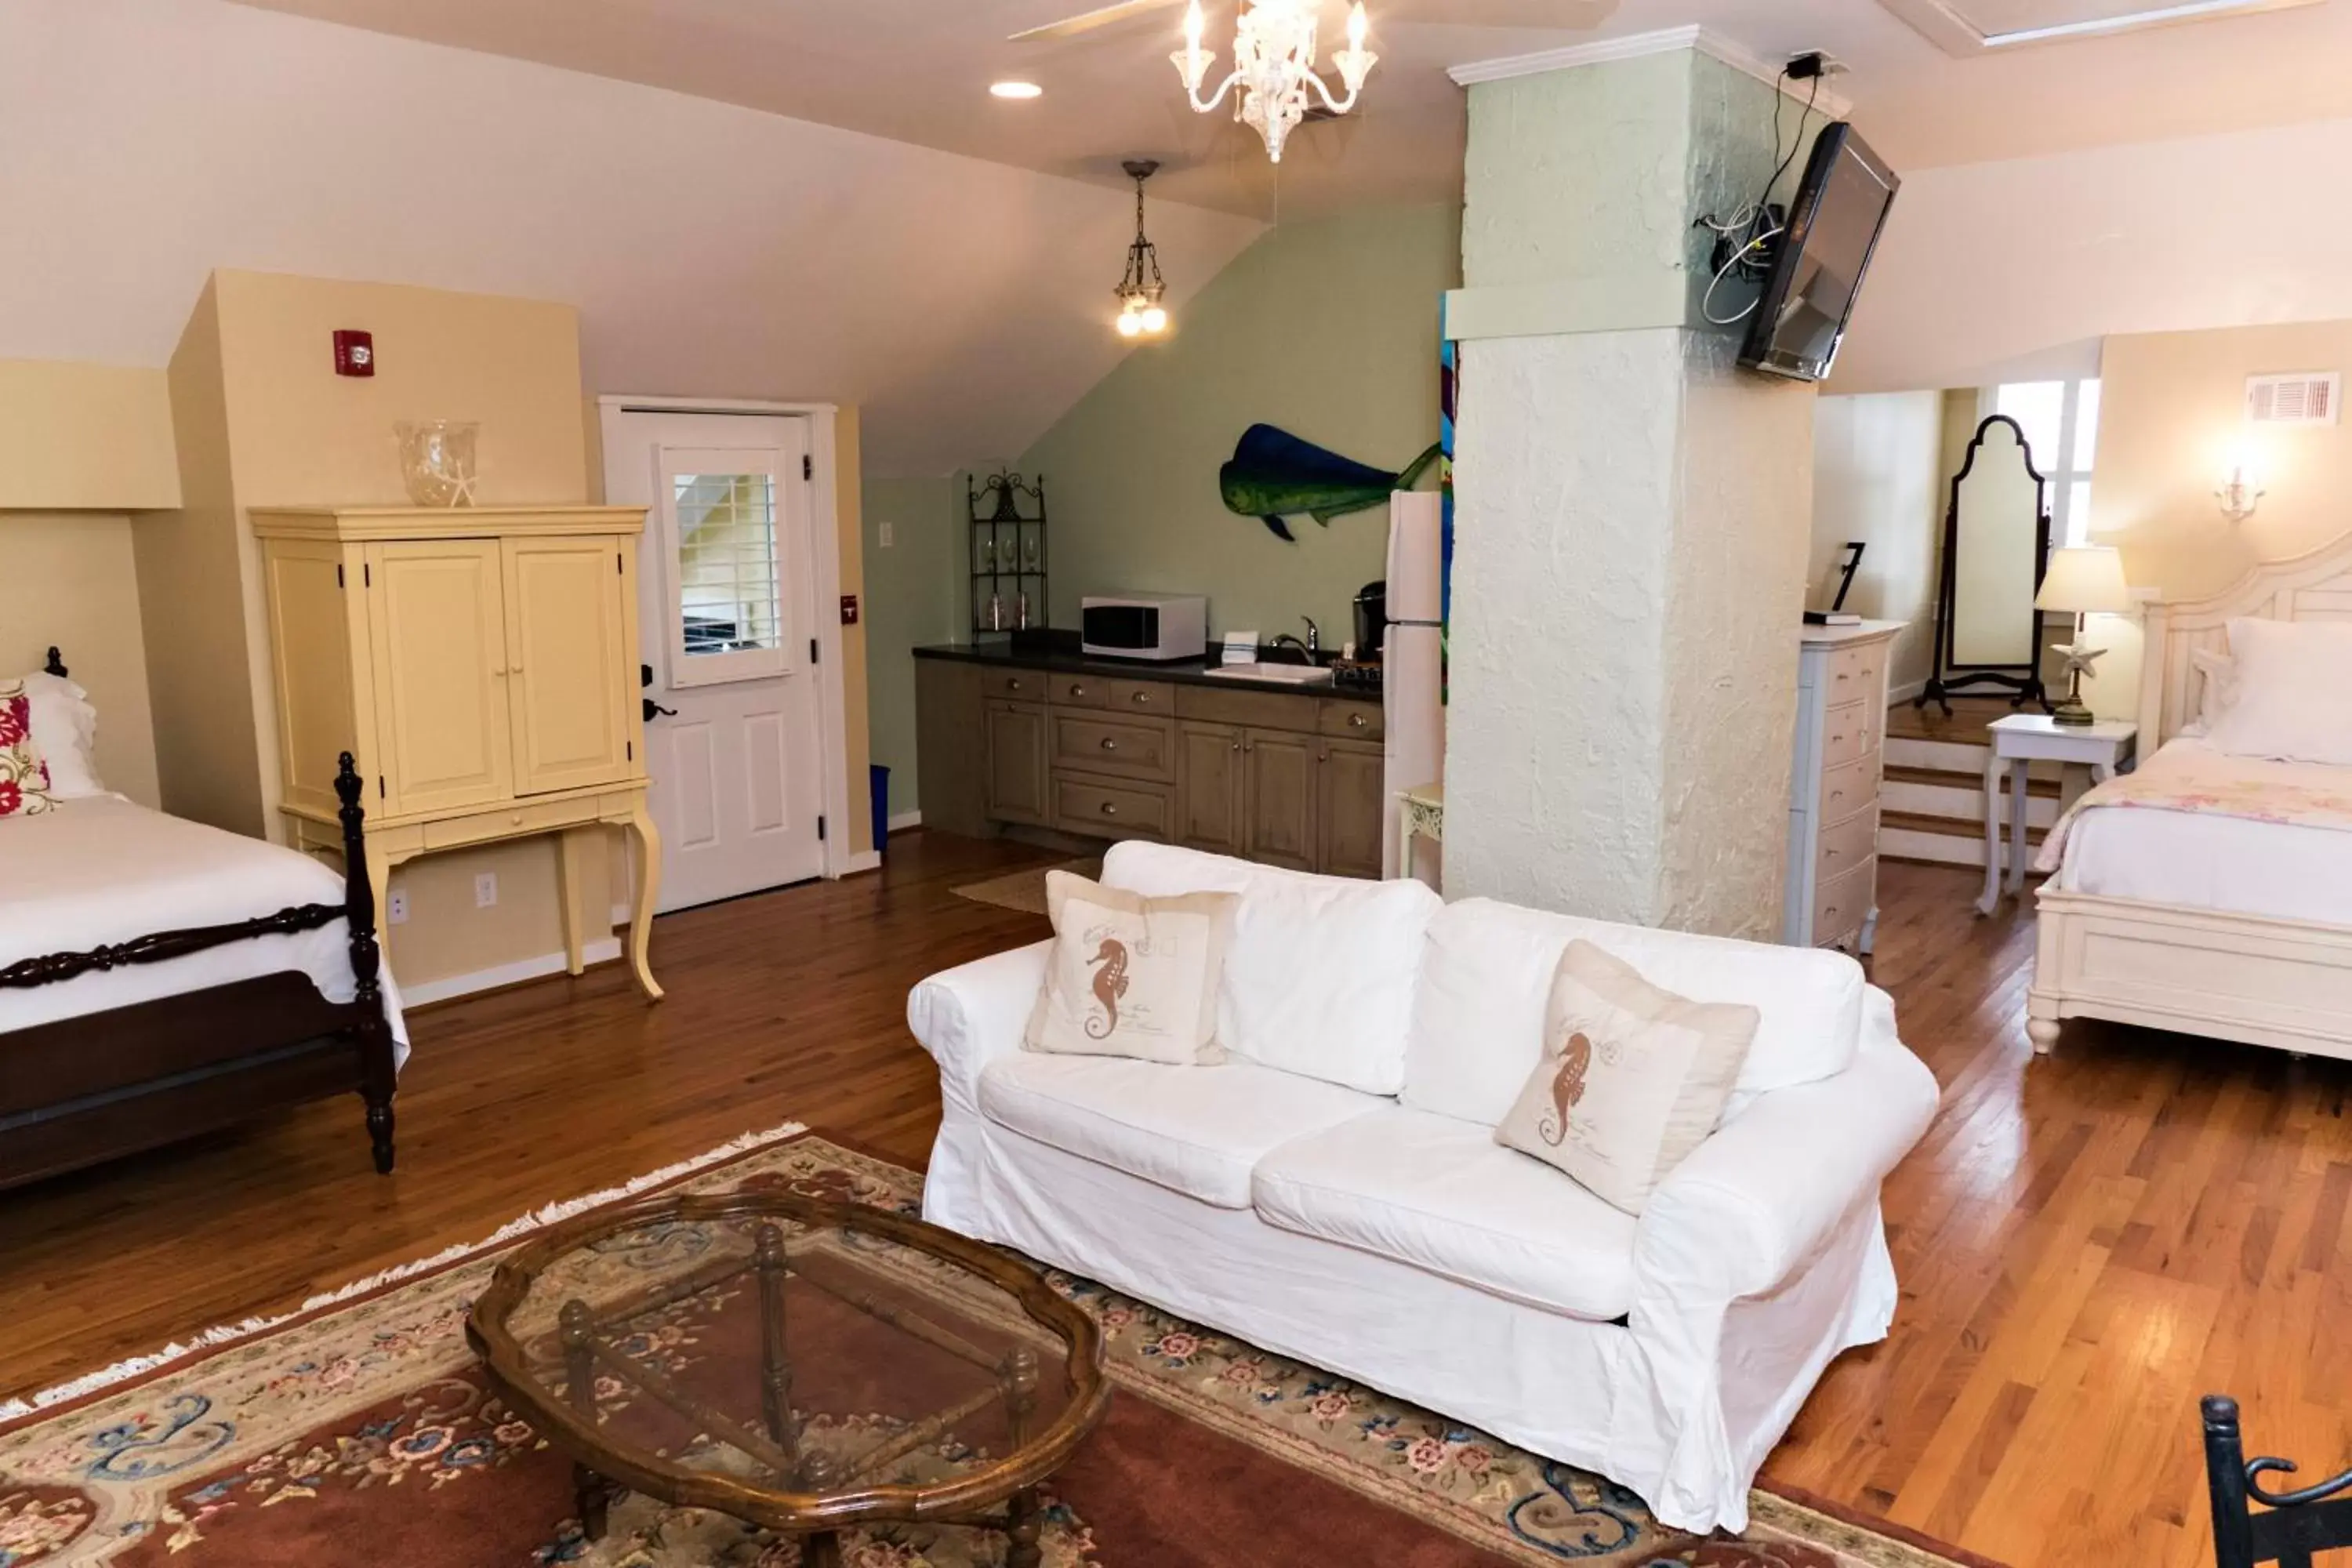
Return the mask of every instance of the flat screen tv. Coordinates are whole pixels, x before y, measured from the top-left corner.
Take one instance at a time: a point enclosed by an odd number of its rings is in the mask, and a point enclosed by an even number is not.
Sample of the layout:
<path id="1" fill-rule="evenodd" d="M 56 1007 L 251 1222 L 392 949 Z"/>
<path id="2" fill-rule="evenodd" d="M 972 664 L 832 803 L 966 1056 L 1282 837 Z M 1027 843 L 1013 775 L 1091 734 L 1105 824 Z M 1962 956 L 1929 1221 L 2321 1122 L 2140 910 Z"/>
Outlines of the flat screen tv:
<path id="1" fill-rule="evenodd" d="M 1813 146 L 1750 324 L 1739 362 L 1753 369 L 1794 379 L 1818 382 L 1829 374 L 1899 180 L 1844 121 L 1826 127 Z"/>

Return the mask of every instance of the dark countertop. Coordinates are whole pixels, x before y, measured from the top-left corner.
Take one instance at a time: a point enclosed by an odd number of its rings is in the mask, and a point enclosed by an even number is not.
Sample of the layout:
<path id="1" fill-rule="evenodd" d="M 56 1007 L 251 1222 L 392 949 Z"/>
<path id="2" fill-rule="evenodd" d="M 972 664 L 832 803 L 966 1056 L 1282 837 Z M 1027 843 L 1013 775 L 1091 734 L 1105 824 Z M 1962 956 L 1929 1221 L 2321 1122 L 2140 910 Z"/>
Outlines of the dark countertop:
<path id="1" fill-rule="evenodd" d="M 1067 644 L 1026 645 L 1017 650 L 1008 643 L 929 645 L 914 647 L 914 657 L 1116 679 L 1156 680 L 1218 689 L 1234 689 L 1306 697 L 1331 696 L 1346 700 L 1376 702 L 1381 699 L 1379 689 L 1322 683 L 1304 684 L 1209 676 L 1211 665 L 1207 659 L 1157 661 L 1089 656 L 1078 651 L 1074 641 Z"/>

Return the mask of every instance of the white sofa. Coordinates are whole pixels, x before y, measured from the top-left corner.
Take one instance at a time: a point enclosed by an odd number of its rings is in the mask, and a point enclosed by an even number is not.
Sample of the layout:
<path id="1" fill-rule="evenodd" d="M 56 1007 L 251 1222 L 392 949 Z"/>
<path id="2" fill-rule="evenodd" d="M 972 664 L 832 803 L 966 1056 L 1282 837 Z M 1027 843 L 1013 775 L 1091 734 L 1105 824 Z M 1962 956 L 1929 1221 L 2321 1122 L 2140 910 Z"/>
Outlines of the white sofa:
<path id="1" fill-rule="evenodd" d="M 945 1116 L 926 1177 L 925 1217 L 959 1233 L 999 1242 L 1274 1352 L 1335 1372 L 1631 1487 L 1668 1526 L 1744 1528 L 1748 1486 L 1832 1355 L 1885 1334 L 1897 1298 L 1878 1208 L 1880 1181 L 1926 1130 L 1938 1101 L 1933 1077 L 1895 1038 L 1892 1002 L 1844 955 L 1608 924 L 1472 899 L 1445 907 L 1421 884 L 1317 878 L 1139 841 L 1111 850 L 1103 879 L 1147 894 L 1230 889 L 1244 899 L 1220 1004 L 1220 1034 L 1234 1058 L 1213 1068 L 1022 1051 L 1048 942 L 1008 952 L 929 977 L 909 996 L 909 1026 L 940 1065 Z M 1494 1142 L 1492 1131 L 1535 1066 L 1552 967 L 1576 935 L 1620 955 L 1660 985 L 1698 1000 L 1751 1002 L 1763 1020 L 1725 1121 L 1631 1217 L 1549 1167 Z"/>

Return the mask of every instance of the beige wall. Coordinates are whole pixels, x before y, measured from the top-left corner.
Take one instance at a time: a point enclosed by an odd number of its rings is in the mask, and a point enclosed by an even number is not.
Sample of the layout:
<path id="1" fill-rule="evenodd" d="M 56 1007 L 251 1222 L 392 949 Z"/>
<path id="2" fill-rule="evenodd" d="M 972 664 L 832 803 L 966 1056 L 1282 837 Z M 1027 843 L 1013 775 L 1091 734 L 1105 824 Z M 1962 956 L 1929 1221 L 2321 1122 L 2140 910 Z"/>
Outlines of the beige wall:
<path id="1" fill-rule="evenodd" d="M 0 510 L 54 511 L 93 510 L 118 512 L 173 507 L 180 501 L 168 383 L 163 369 L 50 361 L 0 361 Z"/>
<path id="2" fill-rule="evenodd" d="M 2299 371 L 2352 371 L 2352 320 L 2109 337 L 2104 350 L 2102 406 L 2091 524 L 2096 541 L 2121 548 L 2129 581 L 2176 600 L 2224 589 L 2256 563 L 2305 553 L 2352 529 L 2352 425 L 2268 429 L 2245 425 L 2244 384 L 2249 375 Z M 2242 447 L 2267 491 L 2254 515 L 2234 528 L 2221 515 L 2212 493 Z"/>
<path id="3" fill-rule="evenodd" d="M 123 515 L 0 513 L 0 583 L 11 585 L 5 608 L 0 608 L 0 679 L 42 667 L 47 647 L 58 646 L 74 679 L 85 687 L 100 717 L 95 749 L 100 779 L 109 787 L 151 807 L 160 804 L 149 682 L 142 636 L 131 521 Z"/>
<path id="4" fill-rule="evenodd" d="M 968 582 L 965 482 L 962 475 L 930 478 L 866 479 L 864 535 L 868 628 L 870 739 L 873 762 L 890 767 L 890 810 L 894 815 L 921 809 L 918 789 L 914 647 L 969 637 L 962 595 Z M 882 527 L 891 529 L 889 545 L 881 544 Z"/>
<path id="5" fill-rule="evenodd" d="M 1945 490 L 1944 394 L 1931 392 L 1821 397 L 1815 412 L 1813 512 L 1807 607 L 1826 609 L 1833 598 L 1847 541 L 1862 541 L 1867 546 L 1844 608 L 1864 616 L 1907 622 L 1895 645 L 1890 681 L 1896 689 L 1924 682 L 1931 672 L 1937 575 Z"/>

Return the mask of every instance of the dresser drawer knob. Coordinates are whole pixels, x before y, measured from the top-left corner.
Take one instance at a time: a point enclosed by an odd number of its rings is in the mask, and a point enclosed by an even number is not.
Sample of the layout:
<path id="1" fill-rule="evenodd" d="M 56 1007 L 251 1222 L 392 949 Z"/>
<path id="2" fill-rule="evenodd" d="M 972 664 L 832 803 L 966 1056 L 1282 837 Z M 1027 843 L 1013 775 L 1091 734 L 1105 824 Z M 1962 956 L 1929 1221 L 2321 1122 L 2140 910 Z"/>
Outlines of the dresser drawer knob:
<path id="1" fill-rule="evenodd" d="M 510 825 L 520 825 L 524 819 L 522 813 L 517 812 L 510 816 Z"/>
<path id="2" fill-rule="evenodd" d="M 1019 679 L 1015 678 L 1007 680 L 1007 690 L 1017 692 L 1023 689 L 1023 683 Z"/>

